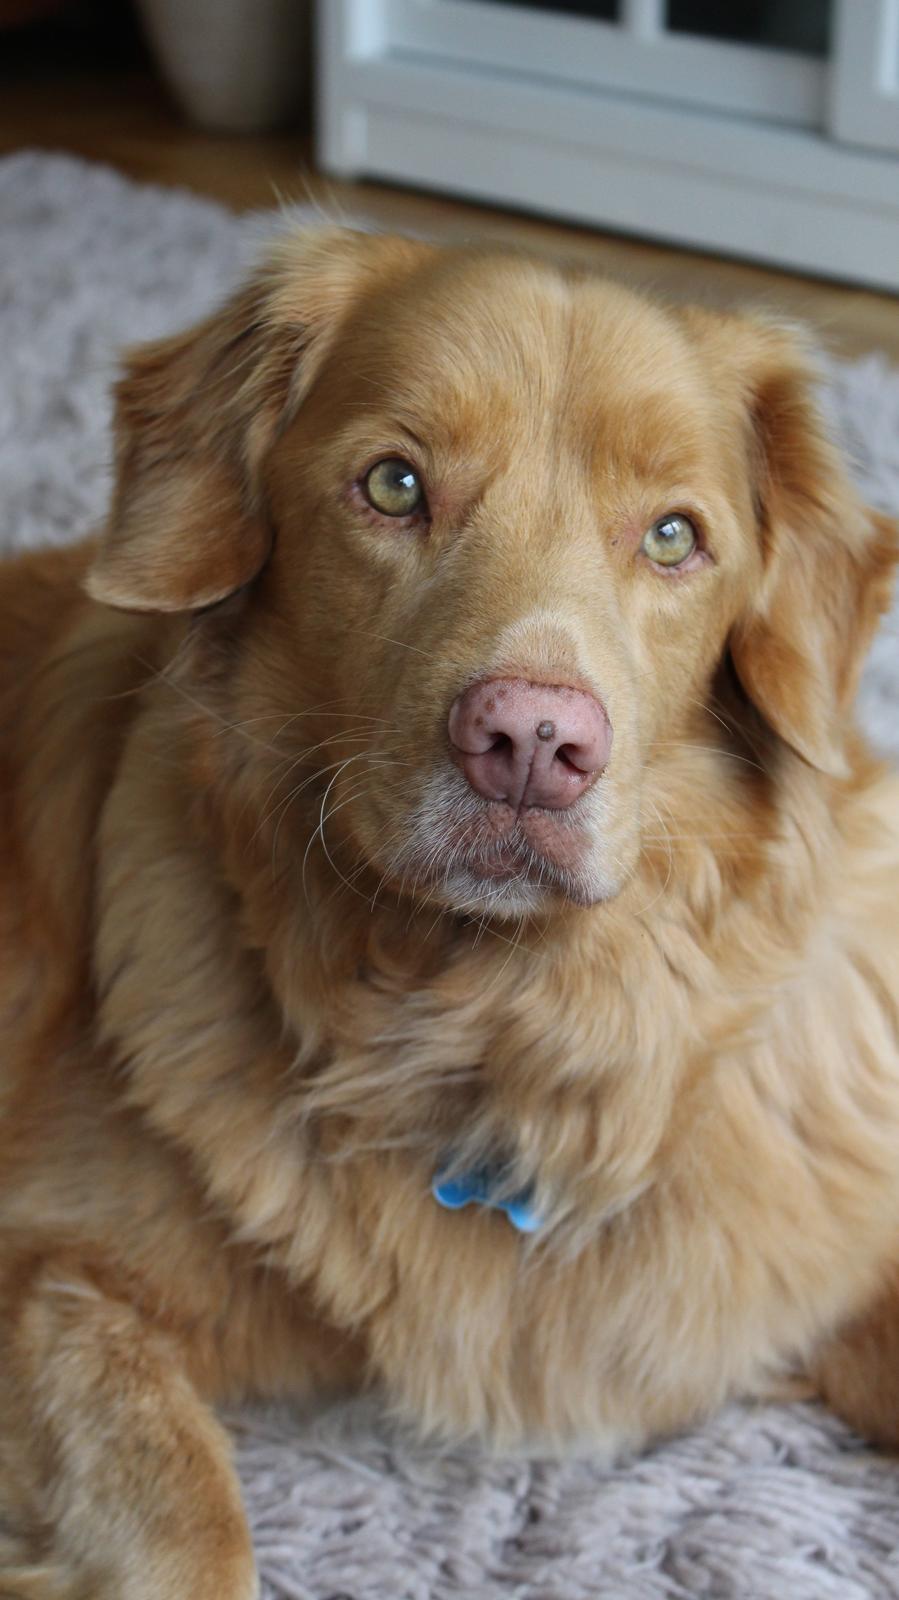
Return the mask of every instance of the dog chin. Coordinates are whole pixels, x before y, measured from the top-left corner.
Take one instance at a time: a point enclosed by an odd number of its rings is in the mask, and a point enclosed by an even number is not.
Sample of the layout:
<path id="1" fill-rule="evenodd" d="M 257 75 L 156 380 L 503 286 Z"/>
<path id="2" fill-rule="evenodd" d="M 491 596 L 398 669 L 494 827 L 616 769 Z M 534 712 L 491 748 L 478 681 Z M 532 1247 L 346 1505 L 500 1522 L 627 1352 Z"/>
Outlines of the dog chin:
<path id="1" fill-rule="evenodd" d="M 486 868 L 482 862 L 468 864 L 454 863 L 451 871 L 443 873 L 437 868 L 429 882 L 419 882 L 418 891 L 432 903 L 439 902 L 458 915 L 487 916 L 500 920 L 511 921 L 548 914 L 566 904 L 586 908 L 596 905 L 614 896 L 618 887 L 585 874 L 562 874 L 551 868 L 507 869 Z"/>
<path id="2" fill-rule="evenodd" d="M 445 883 L 441 882 L 437 889 L 437 897 L 458 915 L 487 916 L 501 920 L 520 920 L 524 917 L 532 917 L 549 910 L 558 893 L 549 883 L 540 884 L 521 875 L 498 879 L 484 876 L 472 869 L 456 869 Z"/>

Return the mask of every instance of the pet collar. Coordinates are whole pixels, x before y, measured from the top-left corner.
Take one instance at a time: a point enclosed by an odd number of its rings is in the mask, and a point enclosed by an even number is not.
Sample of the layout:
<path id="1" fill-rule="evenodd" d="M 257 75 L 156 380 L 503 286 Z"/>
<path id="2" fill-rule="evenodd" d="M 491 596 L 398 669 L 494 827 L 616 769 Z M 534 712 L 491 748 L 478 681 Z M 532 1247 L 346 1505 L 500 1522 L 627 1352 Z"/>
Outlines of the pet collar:
<path id="1" fill-rule="evenodd" d="M 536 1208 L 531 1187 L 510 1196 L 495 1197 L 501 1185 L 500 1174 L 486 1165 L 470 1171 L 449 1176 L 441 1172 L 436 1175 L 431 1186 L 432 1193 L 440 1205 L 449 1210 L 458 1210 L 472 1204 L 504 1212 L 517 1231 L 528 1234 L 538 1231 L 543 1220 Z"/>

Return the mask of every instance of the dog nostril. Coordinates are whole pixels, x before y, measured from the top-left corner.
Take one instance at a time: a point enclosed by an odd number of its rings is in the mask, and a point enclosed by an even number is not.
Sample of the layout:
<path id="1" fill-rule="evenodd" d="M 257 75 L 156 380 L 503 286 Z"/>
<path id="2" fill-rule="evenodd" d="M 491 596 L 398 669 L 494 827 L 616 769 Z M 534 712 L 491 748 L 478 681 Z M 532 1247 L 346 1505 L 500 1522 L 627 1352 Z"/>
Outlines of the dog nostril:
<path id="1" fill-rule="evenodd" d="M 554 753 L 553 759 L 559 762 L 569 771 L 583 774 L 583 769 L 576 762 L 571 754 L 572 746 L 562 745 Z"/>
<path id="2" fill-rule="evenodd" d="M 509 735 L 498 731 L 493 737 L 493 741 L 489 748 L 491 752 L 508 751 L 513 749 L 513 742 Z"/>
<path id="3" fill-rule="evenodd" d="M 547 720 L 539 723 L 536 728 L 536 736 L 542 741 L 549 741 L 555 736 L 555 724 L 551 721 Z"/>

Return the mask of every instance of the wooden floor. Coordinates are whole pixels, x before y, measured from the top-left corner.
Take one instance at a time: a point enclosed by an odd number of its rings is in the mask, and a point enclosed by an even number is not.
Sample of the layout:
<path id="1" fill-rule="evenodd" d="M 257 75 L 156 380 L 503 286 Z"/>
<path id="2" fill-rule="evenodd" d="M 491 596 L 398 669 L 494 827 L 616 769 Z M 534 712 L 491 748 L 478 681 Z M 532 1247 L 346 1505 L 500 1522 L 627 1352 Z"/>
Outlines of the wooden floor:
<path id="1" fill-rule="evenodd" d="M 212 136 L 187 127 L 147 70 L 139 65 L 122 70 L 95 72 L 79 64 L 76 70 L 3 74 L 0 61 L 0 154 L 26 147 L 62 150 L 111 164 L 135 179 L 184 186 L 240 209 L 273 206 L 283 200 L 310 199 L 339 218 L 364 214 L 385 226 L 418 230 L 434 236 L 492 237 L 591 262 L 601 271 L 676 299 L 715 304 L 756 303 L 810 324 L 825 345 L 839 354 L 856 354 L 880 348 L 899 364 L 899 301 L 895 297 L 728 261 L 379 184 L 335 182 L 316 172 L 309 135 L 287 134 L 258 137 Z"/>

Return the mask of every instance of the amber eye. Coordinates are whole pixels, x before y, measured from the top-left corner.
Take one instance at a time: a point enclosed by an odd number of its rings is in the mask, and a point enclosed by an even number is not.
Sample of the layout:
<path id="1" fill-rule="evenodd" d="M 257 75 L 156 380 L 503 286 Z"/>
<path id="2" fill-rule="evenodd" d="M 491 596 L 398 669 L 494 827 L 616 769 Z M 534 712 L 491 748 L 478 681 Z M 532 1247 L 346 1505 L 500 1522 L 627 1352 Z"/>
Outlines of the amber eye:
<path id="1" fill-rule="evenodd" d="M 661 518 L 652 525 L 644 536 L 641 547 L 644 554 L 658 566 L 675 567 L 684 563 L 697 547 L 697 533 L 690 519 L 680 513 L 671 513 Z"/>
<path id="2" fill-rule="evenodd" d="M 376 463 L 365 476 L 363 483 L 363 491 L 371 506 L 382 515 L 399 518 L 407 517 L 424 508 L 425 504 L 424 490 L 419 477 L 414 468 L 405 460 L 398 458 L 387 458 Z"/>

